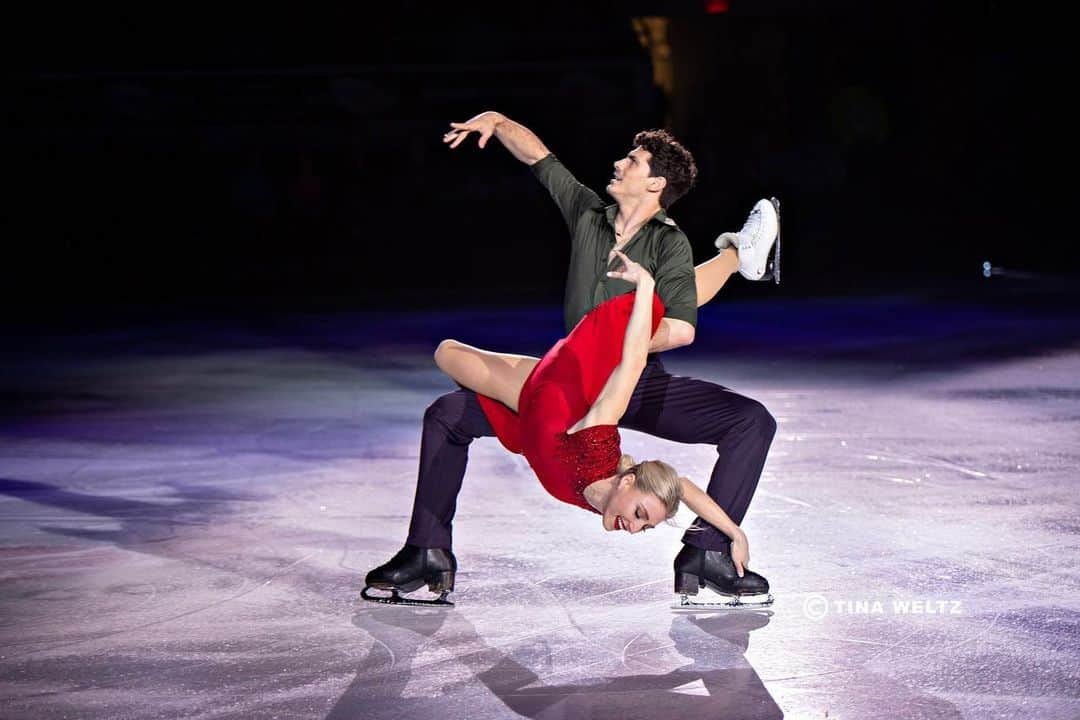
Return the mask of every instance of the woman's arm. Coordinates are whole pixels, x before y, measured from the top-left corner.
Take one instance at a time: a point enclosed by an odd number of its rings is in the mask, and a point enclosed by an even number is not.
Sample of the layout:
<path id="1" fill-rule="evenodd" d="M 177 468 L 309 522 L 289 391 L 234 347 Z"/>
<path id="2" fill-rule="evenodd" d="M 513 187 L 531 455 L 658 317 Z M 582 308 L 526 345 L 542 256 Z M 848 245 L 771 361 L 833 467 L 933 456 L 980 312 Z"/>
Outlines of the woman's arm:
<path id="1" fill-rule="evenodd" d="M 695 484 L 687 478 L 681 477 L 682 499 L 689 509 L 704 520 L 715 527 L 730 538 L 742 532 L 738 525 L 734 523 L 722 508 L 709 496 Z"/>
<path id="2" fill-rule="evenodd" d="M 749 559 L 748 541 L 744 532 L 715 501 L 688 478 L 681 477 L 682 500 L 688 508 L 702 519 L 715 527 L 731 539 L 731 556 L 737 572 L 742 578 L 744 567 L 748 567 Z"/>
<path id="3" fill-rule="evenodd" d="M 615 251 L 626 266 L 622 271 L 607 273 L 612 277 L 620 278 L 636 284 L 634 304 L 624 336 L 622 358 L 609 377 L 596 400 L 586 415 L 567 431 L 571 434 L 594 425 L 617 424 L 625 412 L 635 387 L 645 366 L 651 337 L 653 297 L 655 284 L 648 272 L 619 251 Z"/>

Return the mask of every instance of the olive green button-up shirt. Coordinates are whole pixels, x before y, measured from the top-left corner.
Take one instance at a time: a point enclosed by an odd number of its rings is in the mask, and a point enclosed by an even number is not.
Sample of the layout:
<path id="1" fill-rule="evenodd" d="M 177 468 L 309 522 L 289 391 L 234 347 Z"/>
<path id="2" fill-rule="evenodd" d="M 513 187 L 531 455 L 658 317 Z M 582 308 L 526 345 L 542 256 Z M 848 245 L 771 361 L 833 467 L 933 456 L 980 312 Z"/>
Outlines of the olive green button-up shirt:
<path id="1" fill-rule="evenodd" d="M 616 243 L 614 223 L 618 208 L 616 204 L 606 205 L 596 193 L 579 182 L 552 153 L 531 166 L 532 171 L 553 197 L 570 231 L 572 247 L 564 305 L 564 320 L 567 333 L 591 310 L 604 301 L 632 290 L 634 286 L 623 280 L 608 278 L 605 272 L 616 269 L 620 263 L 619 259 L 607 260 Z M 682 320 L 696 326 L 697 315 L 696 288 L 692 252 L 688 239 L 662 209 L 648 220 L 621 251 L 648 271 L 656 280 L 656 290 L 665 306 L 665 317 Z"/>

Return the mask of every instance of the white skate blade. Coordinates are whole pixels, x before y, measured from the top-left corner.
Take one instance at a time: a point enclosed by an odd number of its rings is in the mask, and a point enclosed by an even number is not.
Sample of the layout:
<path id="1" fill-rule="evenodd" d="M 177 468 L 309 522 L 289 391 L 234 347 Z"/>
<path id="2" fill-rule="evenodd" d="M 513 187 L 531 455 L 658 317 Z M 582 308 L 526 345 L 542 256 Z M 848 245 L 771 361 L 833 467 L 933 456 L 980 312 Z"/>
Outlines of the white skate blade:
<path id="1" fill-rule="evenodd" d="M 773 604 L 774 600 L 772 594 L 738 596 L 719 594 L 707 588 L 701 588 L 698 595 L 692 596 L 684 594 L 677 595 L 675 603 L 671 607 L 672 611 L 687 612 L 707 612 L 734 611 L 767 608 Z"/>

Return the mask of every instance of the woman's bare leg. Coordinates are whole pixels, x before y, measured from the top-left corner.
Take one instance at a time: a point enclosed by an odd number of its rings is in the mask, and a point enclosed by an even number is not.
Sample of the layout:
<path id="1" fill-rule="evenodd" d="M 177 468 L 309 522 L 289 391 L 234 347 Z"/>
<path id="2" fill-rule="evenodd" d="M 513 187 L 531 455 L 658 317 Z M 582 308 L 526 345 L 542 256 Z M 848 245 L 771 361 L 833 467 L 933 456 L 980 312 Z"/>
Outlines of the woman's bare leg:
<path id="1" fill-rule="evenodd" d="M 695 267 L 695 277 L 697 293 L 697 303 L 699 307 L 710 301 L 737 270 L 739 266 L 738 253 L 732 246 L 723 250 L 713 258 Z"/>
<path id="2" fill-rule="evenodd" d="M 540 359 L 534 357 L 487 351 L 453 340 L 443 340 L 436 351 L 435 360 L 441 370 L 464 387 L 502 402 L 516 412 L 518 399 L 523 383 Z M 735 249 L 729 247 L 695 268 L 695 277 L 699 307 L 711 300 L 738 268 L 738 256 Z"/>
<path id="3" fill-rule="evenodd" d="M 435 360 L 440 369 L 459 384 L 473 391 L 500 401 L 516 412 L 521 389 L 526 379 L 540 359 L 534 357 L 519 355 L 490 352 L 449 339 L 441 342 L 435 353 Z"/>

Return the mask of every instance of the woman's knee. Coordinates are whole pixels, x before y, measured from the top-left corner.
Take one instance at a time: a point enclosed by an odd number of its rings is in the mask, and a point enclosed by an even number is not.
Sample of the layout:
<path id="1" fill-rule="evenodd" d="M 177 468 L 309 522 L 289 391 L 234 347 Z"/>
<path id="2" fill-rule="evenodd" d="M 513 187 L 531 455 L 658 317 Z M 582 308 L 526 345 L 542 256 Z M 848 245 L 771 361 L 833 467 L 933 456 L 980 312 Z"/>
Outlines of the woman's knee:
<path id="1" fill-rule="evenodd" d="M 453 339 L 444 339 L 439 344 L 434 354 L 434 359 L 437 365 L 442 371 L 447 372 L 453 352 L 457 348 L 461 347 L 461 343 Z"/>

